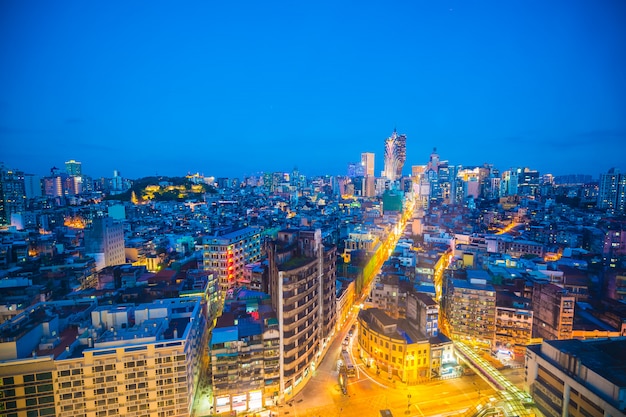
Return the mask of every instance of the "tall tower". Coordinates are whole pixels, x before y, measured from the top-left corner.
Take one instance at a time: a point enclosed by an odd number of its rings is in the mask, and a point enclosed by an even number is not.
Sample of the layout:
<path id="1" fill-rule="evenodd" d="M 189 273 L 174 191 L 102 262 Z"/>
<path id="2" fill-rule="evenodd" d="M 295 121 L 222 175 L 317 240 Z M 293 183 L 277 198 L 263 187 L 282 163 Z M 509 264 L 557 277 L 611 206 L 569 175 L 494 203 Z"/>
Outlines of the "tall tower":
<path id="1" fill-rule="evenodd" d="M 403 168 L 406 161 L 406 134 L 397 135 L 396 142 L 396 154 L 398 163 L 397 168 L 397 173 L 396 171 L 397 178 L 401 178 L 403 175 Z M 395 128 L 394 131 L 395 134 Z"/>
<path id="2" fill-rule="evenodd" d="M 395 127 L 392 135 L 385 140 L 384 169 L 383 176 L 389 180 L 394 181 L 402 176 L 402 172 L 406 158 L 406 135 L 404 134 L 398 135 Z"/>
<path id="3" fill-rule="evenodd" d="M 11 224 L 11 215 L 25 211 L 26 205 L 26 198 L 24 176 L 24 172 L 8 169 L 0 164 L 0 224 Z"/>
<path id="4" fill-rule="evenodd" d="M 597 207 L 602 209 L 606 209 L 613 213 L 618 212 L 624 213 L 626 208 L 626 175 L 620 173 L 618 168 L 611 168 L 608 172 L 600 175 L 598 198 Z"/>
<path id="5" fill-rule="evenodd" d="M 108 266 L 126 264 L 124 234 L 124 229 L 122 223 L 118 222 L 111 218 L 106 217 L 104 218 L 98 218 L 94 219 L 91 226 L 84 231 L 84 235 L 85 253 L 95 259 L 97 269 L 100 270 Z"/>
<path id="6" fill-rule="evenodd" d="M 335 287 L 336 273 L 336 247 L 324 245 L 320 229 L 312 230 L 285 229 L 278 232 L 278 239 L 267 243 L 267 248 L 269 267 L 269 294 L 278 319 L 280 340 L 280 393 L 295 392 L 300 381 L 307 378 L 316 367 L 319 356 L 332 335 L 336 321 Z"/>
<path id="7" fill-rule="evenodd" d="M 67 174 L 70 176 L 82 176 L 82 166 L 81 162 L 76 161 L 72 159 L 73 160 L 67 161 L 65 162 L 65 166 Z"/>
<path id="8" fill-rule="evenodd" d="M 363 168 L 364 176 L 369 177 L 374 177 L 375 175 L 374 162 L 375 154 L 366 152 L 361 154 L 361 164 Z"/>

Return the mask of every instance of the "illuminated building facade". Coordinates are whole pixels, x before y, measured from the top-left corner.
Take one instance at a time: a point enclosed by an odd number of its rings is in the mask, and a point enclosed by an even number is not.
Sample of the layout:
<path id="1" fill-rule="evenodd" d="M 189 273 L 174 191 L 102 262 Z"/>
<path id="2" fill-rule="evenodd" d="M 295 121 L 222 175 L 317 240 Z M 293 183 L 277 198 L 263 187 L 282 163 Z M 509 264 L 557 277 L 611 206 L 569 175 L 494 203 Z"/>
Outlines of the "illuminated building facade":
<path id="1" fill-rule="evenodd" d="M 280 341 L 280 394 L 286 397 L 293 396 L 305 384 L 299 385 L 306 379 L 310 378 L 317 362 L 335 330 L 336 314 L 335 288 L 336 284 L 336 247 L 323 245 L 320 229 L 308 230 L 286 229 L 278 232 L 278 238 L 268 244 L 269 276 L 269 291 L 273 307 L 276 312 L 279 325 Z"/>
<path id="2" fill-rule="evenodd" d="M 525 390 L 530 393 L 536 405 L 543 414 L 550 417 L 570 416 L 575 417 L 595 417 L 624 416 L 626 412 L 626 355 L 626 338 L 621 338 L 582 340 L 559 340 L 545 341 L 540 345 L 532 345 L 528 347 L 526 355 L 525 378 Z"/>
<path id="3" fill-rule="evenodd" d="M 597 208 L 604 209 L 612 213 L 626 213 L 626 175 L 619 172 L 619 169 L 615 168 L 611 168 L 608 172 L 600 175 L 598 196 L 597 201 Z"/>
<path id="4" fill-rule="evenodd" d="M 527 345 L 531 342 L 533 323 L 533 313 L 529 299 L 518 297 L 511 293 L 502 291 L 497 293 L 495 342 L 493 347 L 502 353 L 516 357 L 523 357 Z"/>
<path id="5" fill-rule="evenodd" d="M 24 178 L 24 172 L 4 168 L 4 165 L 0 165 L 0 224 L 11 224 L 11 215 L 25 212 L 26 206 L 26 194 Z"/>
<path id="6" fill-rule="evenodd" d="M 432 297 L 427 294 L 412 290 L 407 293 L 407 297 L 406 318 L 416 323 L 419 329 L 428 337 L 434 337 L 438 335 L 439 305 Z"/>
<path id="7" fill-rule="evenodd" d="M 363 175 L 367 177 L 375 177 L 375 153 L 361 153 L 361 164 L 363 168 Z"/>
<path id="8" fill-rule="evenodd" d="M 566 290 L 554 284 L 548 283 L 534 283 L 532 291 L 533 321 L 533 336 L 547 340 L 557 340 L 570 339 L 572 335 L 574 316 L 574 311 L 576 298 Z"/>
<path id="9" fill-rule="evenodd" d="M 201 298 L 194 297 L 181 299 L 166 299 L 143 305 L 113 305 L 97 307 L 93 299 L 39 303 L 0 327 L 0 379 L 3 383 L 0 405 L 7 416 L 23 417 L 53 415 L 60 417 L 125 416 L 132 417 L 147 416 L 151 417 L 190 416 L 201 369 L 202 354 L 206 345 L 206 321 L 202 312 Z"/>
<path id="10" fill-rule="evenodd" d="M 382 310 L 377 307 L 359 311 L 358 320 L 358 340 L 361 358 L 366 362 L 366 366 L 371 367 L 378 373 L 391 379 L 397 376 L 402 382 L 413 383 L 425 382 L 440 375 L 442 367 L 455 362 L 452 342 L 443 336 L 427 337 L 417 328 L 416 324 L 404 319 L 393 319 Z"/>
<path id="11" fill-rule="evenodd" d="M 274 405 L 278 399 L 279 383 L 279 341 L 278 322 L 269 302 L 269 296 L 264 293 L 239 289 L 225 300 L 224 312 L 218 319 L 211 338 L 210 345 L 212 373 L 213 406 L 216 413 L 253 412 L 265 407 Z"/>
<path id="12" fill-rule="evenodd" d="M 445 296 L 445 308 L 453 340 L 469 341 L 481 345 L 483 349 L 491 349 L 495 335 L 496 293 L 492 285 L 481 279 L 462 280 L 458 279 L 448 279 Z"/>
<path id="13" fill-rule="evenodd" d="M 65 164 L 66 171 L 69 176 L 78 176 L 78 177 L 82 176 L 82 163 L 74 160 L 69 160 L 71 161 L 66 161 Z"/>
<path id="14" fill-rule="evenodd" d="M 96 262 L 96 269 L 100 270 L 108 266 L 114 266 L 126 263 L 124 235 L 123 224 L 108 217 L 103 218 L 96 218 L 89 227 L 84 230 L 85 254 L 94 258 Z"/>
<path id="15" fill-rule="evenodd" d="M 253 227 L 249 227 L 219 236 L 209 236 L 204 238 L 203 261 L 204 269 L 215 273 L 219 284 L 220 296 L 223 300 L 227 291 L 235 288 L 237 283 L 244 278 L 244 269 L 245 265 L 258 261 L 261 255 L 260 229 Z"/>
<path id="16" fill-rule="evenodd" d="M 406 159 L 406 135 L 402 134 L 398 135 L 395 127 L 392 135 L 385 140 L 384 165 L 383 177 L 391 181 L 401 178 L 403 169 Z"/>

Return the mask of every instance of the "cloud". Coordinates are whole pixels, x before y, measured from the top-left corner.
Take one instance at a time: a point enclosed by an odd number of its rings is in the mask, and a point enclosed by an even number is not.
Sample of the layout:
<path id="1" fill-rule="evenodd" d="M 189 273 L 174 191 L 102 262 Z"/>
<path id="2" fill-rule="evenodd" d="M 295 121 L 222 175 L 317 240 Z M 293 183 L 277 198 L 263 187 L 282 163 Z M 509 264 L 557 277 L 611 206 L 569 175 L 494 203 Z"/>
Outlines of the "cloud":
<path id="1" fill-rule="evenodd" d="M 65 124 L 73 125 L 76 124 L 81 124 L 83 123 L 83 119 L 81 118 L 75 117 L 65 118 Z"/>

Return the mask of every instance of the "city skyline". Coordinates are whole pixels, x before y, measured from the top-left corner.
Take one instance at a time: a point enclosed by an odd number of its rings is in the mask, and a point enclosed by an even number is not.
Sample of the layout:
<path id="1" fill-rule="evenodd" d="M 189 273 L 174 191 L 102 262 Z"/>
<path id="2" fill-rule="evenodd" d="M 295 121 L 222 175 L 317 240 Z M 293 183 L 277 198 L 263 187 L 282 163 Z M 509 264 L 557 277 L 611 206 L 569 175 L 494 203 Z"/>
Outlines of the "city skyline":
<path id="1" fill-rule="evenodd" d="M 349 163 L 359 161 L 361 153 L 375 153 L 375 175 L 383 170 L 384 142 L 394 129 L 407 135 L 405 176 L 413 165 L 425 165 L 433 148 L 453 165 L 474 166 L 489 163 L 502 170 L 525 167 L 556 175 L 589 174 L 595 177 L 614 166 L 623 171 L 626 151 L 626 79 L 622 76 L 626 61 L 626 5 L 621 2 L 481 3 L 366 5 L 324 3 L 306 4 L 195 4 L 174 7 L 166 3 L 109 3 L 105 9 L 96 4 L 69 1 L 51 4 L 4 3 L 0 15 L 0 56 L 5 64 L 0 70 L 0 125 L 1 161 L 12 168 L 42 176 L 72 159 L 82 162 L 85 175 L 110 177 L 115 169 L 128 179 L 158 174 L 176 176 L 191 172 L 224 177 L 240 177 L 263 171 L 291 171 L 295 166 L 305 175 L 345 175 Z"/>

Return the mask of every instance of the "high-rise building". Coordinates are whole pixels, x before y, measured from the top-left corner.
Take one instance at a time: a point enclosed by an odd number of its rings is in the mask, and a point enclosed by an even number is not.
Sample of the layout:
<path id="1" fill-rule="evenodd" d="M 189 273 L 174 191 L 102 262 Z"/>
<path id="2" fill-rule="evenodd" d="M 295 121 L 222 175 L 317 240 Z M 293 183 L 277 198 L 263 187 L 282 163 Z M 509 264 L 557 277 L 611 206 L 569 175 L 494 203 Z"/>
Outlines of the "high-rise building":
<path id="1" fill-rule="evenodd" d="M 66 171 L 69 176 L 78 176 L 78 177 L 82 176 L 82 166 L 81 162 L 76 161 L 72 159 L 73 160 L 67 161 L 65 163 Z"/>
<path id="2" fill-rule="evenodd" d="M 402 176 L 403 167 L 406 160 L 406 135 L 402 134 L 398 135 L 395 127 L 392 135 L 385 140 L 384 167 L 383 176 L 389 180 L 394 181 Z"/>
<path id="3" fill-rule="evenodd" d="M 23 172 L 5 168 L 5 166 L 0 164 L 0 224 L 11 224 L 11 216 L 25 211 L 26 205 L 26 197 L 24 177 Z"/>
<path id="4" fill-rule="evenodd" d="M 261 255 L 261 244 L 260 229 L 255 227 L 247 227 L 232 232 L 217 236 L 205 236 L 203 243 L 203 261 L 204 269 L 212 272 L 216 274 L 219 286 L 220 293 L 216 294 L 220 299 L 224 299 L 227 291 L 234 289 L 244 277 L 244 269 L 245 265 L 258 261 Z"/>
<path id="5" fill-rule="evenodd" d="M 279 352 L 280 348 L 278 326 L 275 314 L 269 304 L 269 296 L 263 293 L 246 290 L 239 288 L 225 300 L 224 313 L 218 318 L 210 340 L 212 388 L 214 412 L 221 413 L 253 412 L 264 407 L 275 405 L 278 399 L 279 383 Z"/>
<path id="6" fill-rule="evenodd" d="M 24 174 L 25 191 L 26 199 L 37 198 L 42 196 L 42 189 L 41 178 L 33 174 Z"/>
<path id="7" fill-rule="evenodd" d="M 600 175 L 599 187 L 597 205 L 598 208 L 605 209 L 612 213 L 626 213 L 626 175 L 619 172 L 619 169 L 615 168 L 611 168 L 608 172 Z"/>
<path id="8" fill-rule="evenodd" d="M 367 177 L 375 177 L 375 165 L 374 167 L 375 159 L 375 153 L 361 153 L 361 164 L 363 168 L 363 175 Z"/>
<path id="9" fill-rule="evenodd" d="M 626 412 L 626 343 L 626 337 L 615 338 L 580 340 L 548 340 L 539 345 L 532 345 L 527 348 L 525 372 L 525 390 L 530 393 L 536 405 L 543 414 L 550 417 L 573 416 L 599 417 L 612 416 L 624 416 Z"/>
<path id="10" fill-rule="evenodd" d="M 277 239 L 268 243 L 267 249 L 269 265 L 269 291 L 274 309 L 278 319 L 280 339 L 280 394 L 288 398 L 296 394 L 303 386 L 302 382 L 311 377 L 319 358 L 335 329 L 336 317 L 335 287 L 336 283 L 336 247 L 323 245 L 320 229 L 308 230 L 287 229 L 279 231 Z"/>
<path id="11" fill-rule="evenodd" d="M 565 289 L 551 283 L 534 283 L 532 291 L 533 327 L 533 336 L 549 340 L 561 340 L 571 338 L 573 329 L 574 311 L 576 298 Z"/>
<path id="12" fill-rule="evenodd" d="M 417 324 L 418 330 L 428 337 L 436 337 L 438 333 L 439 305 L 432 297 L 427 294 L 411 290 L 407 294 L 406 318 Z"/>
<path id="13" fill-rule="evenodd" d="M 496 294 L 494 287 L 484 279 L 467 278 L 469 280 L 453 279 L 446 280 L 447 288 L 445 295 L 445 312 L 450 328 L 452 340 L 471 341 L 482 345 L 484 349 L 491 349 L 495 336 Z"/>
<path id="14" fill-rule="evenodd" d="M 499 351 L 508 355 L 519 358 L 523 357 L 526 347 L 531 341 L 532 336 L 533 316 L 530 299 L 524 298 L 507 291 L 498 291 L 497 294 L 495 343 L 494 346 Z"/>
<path id="15" fill-rule="evenodd" d="M 186 297 L 178 299 L 166 299 L 136 306 L 127 304 L 98 306 L 96 300 L 88 299 L 40 303 L 31 307 L 13 319 L 0 325 L 0 380 L 2 387 L 0 406 L 3 416 L 27 417 L 32 416 L 82 417 L 91 416 L 135 416 L 158 417 L 191 415 L 206 346 L 206 322 L 200 297 Z"/>
<path id="16" fill-rule="evenodd" d="M 126 262 L 123 224 L 108 217 L 103 218 L 96 218 L 89 227 L 85 229 L 84 234 L 85 253 L 95 259 L 97 271 L 109 266 L 120 265 Z"/>

